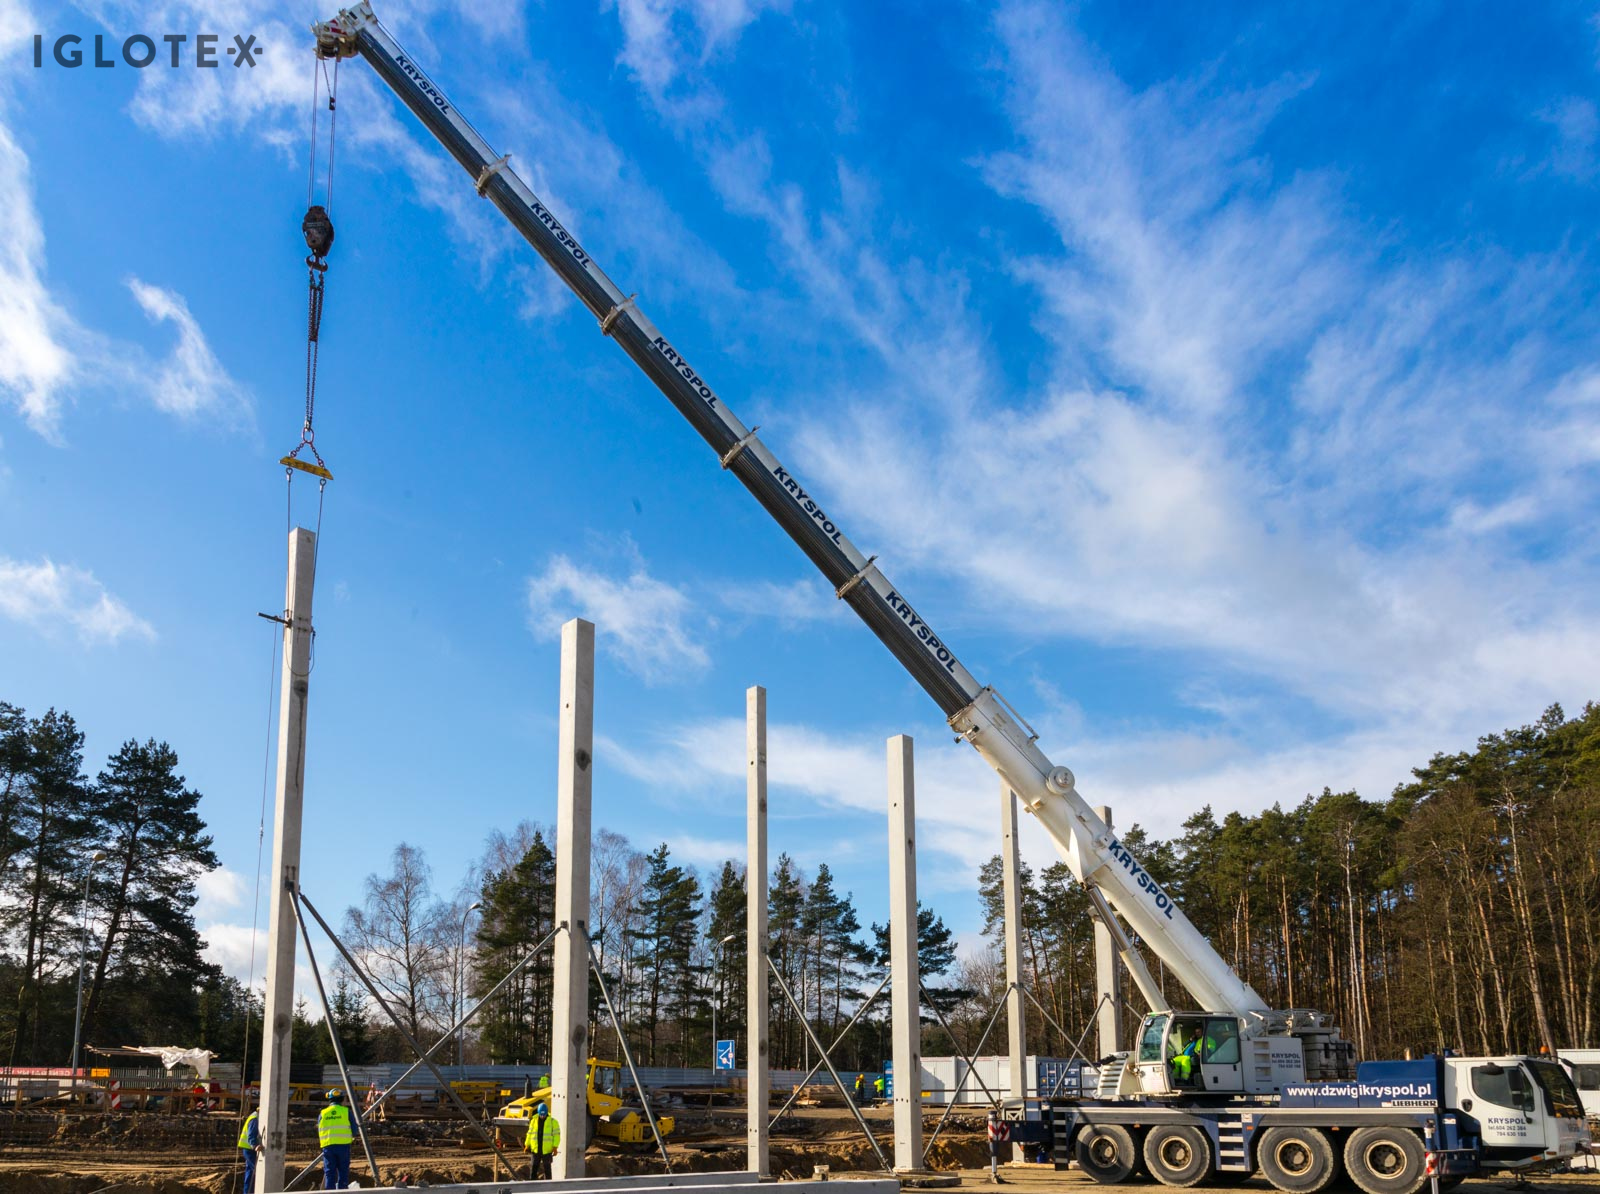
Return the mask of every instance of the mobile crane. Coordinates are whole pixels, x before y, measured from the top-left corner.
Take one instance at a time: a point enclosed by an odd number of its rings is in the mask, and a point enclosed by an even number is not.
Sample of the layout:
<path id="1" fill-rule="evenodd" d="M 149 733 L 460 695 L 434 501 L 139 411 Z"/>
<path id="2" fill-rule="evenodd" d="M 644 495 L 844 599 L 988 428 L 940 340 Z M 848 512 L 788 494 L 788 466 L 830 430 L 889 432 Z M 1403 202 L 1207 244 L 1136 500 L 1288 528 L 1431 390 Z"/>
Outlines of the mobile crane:
<path id="1" fill-rule="evenodd" d="M 1070 1158 L 1101 1182 L 1121 1182 L 1142 1163 L 1163 1184 L 1189 1187 L 1215 1171 L 1263 1172 L 1280 1190 L 1316 1194 L 1345 1168 L 1367 1194 L 1413 1194 L 1430 1170 L 1453 1179 L 1487 1165 L 1524 1166 L 1571 1157 L 1585 1131 L 1577 1097 L 1560 1066 L 1521 1058 L 1473 1059 L 1439 1056 L 1415 1062 L 1354 1062 L 1353 1047 L 1318 1011 L 1273 1009 L 1233 970 L 1077 791 L 1074 773 L 1045 756 L 1031 727 L 992 686 L 981 685 L 876 564 L 850 541 L 819 501 L 730 410 L 701 374 L 604 272 L 558 218 L 479 134 L 362 2 L 313 27 L 320 59 L 364 58 L 596 318 L 600 327 L 655 384 L 847 603 L 937 704 L 958 736 L 971 744 L 1044 827 L 1090 898 L 1148 1007 L 1136 1052 L 1103 1068 L 1095 1095 L 1054 1108 L 1058 1165 Z M 1203 1011 L 1178 1013 L 1170 1007 L 1121 923 L 1157 956 Z"/>

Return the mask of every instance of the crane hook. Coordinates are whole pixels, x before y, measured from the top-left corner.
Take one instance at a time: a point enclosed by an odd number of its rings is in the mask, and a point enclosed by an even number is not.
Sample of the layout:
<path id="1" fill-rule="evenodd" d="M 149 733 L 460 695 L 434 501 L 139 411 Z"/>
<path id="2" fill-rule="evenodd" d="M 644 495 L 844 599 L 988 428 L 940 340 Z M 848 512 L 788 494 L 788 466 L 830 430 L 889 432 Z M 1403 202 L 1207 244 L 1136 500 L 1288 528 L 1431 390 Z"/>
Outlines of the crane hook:
<path id="1" fill-rule="evenodd" d="M 330 216 L 322 205 L 312 205 L 307 211 L 302 223 L 302 231 L 311 256 L 316 262 L 313 268 L 325 269 L 320 260 L 326 257 L 334 242 L 335 232 Z"/>

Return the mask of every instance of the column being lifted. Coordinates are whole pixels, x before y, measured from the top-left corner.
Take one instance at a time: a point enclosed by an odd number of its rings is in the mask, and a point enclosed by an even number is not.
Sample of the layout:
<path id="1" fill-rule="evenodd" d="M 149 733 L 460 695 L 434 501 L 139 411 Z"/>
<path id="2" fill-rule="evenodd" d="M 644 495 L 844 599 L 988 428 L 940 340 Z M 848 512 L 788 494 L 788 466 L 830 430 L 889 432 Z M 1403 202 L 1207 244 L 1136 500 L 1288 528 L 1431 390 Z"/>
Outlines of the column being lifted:
<path id="1" fill-rule="evenodd" d="M 1022 989 L 1022 924 L 1020 880 L 1020 847 L 1018 837 L 1018 802 L 1015 794 L 1003 780 L 1001 791 L 1005 964 L 1008 987 L 1007 1007 L 1010 1098 L 1023 1099 L 1028 1096 L 1030 1081 L 1026 1068 L 1027 1059 L 1025 1005 Z M 1013 1145 L 1013 1159 L 1025 1160 L 1025 1147 L 1019 1143 Z"/>
<path id="2" fill-rule="evenodd" d="M 283 662 L 278 739 L 273 855 L 262 1050 L 261 1097 L 258 1126 L 264 1149 L 257 1174 L 257 1190 L 275 1192 L 284 1188 L 297 925 L 293 894 L 300 864 L 307 703 L 312 639 L 311 619 L 316 547 L 315 533 L 296 527 L 288 538 L 288 569 L 283 626 Z"/>
<path id="3" fill-rule="evenodd" d="M 747 1120 L 747 1169 L 765 1178 L 770 1175 L 768 1126 L 770 1083 L 770 1051 L 768 1029 L 768 918 L 766 689 L 754 685 L 747 690 L 747 898 L 746 936 L 747 952 L 747 1023 L 746 1062 L 748 1103 Z"/>
<path id="4" fill-rule="evenodd" d="M 922 1125 L 920 1102 L 920 983 L 918 957 L 918 910 L 916 890 L 913 739 L 901 734 L 888 739 L 889 893 L 893 1083 L 894 1160 L 896 1170 L 919 1169 L 923 1160 Z"/>
<path id="5" fill-rule="evenodd" d="M 1098 1000 L 1097 1023 L 1098 1057 L 1104 1057 L 1122 1048 L 1121 992 L 1123 967 L 1108 929 L 1097 916 L 1094 920 L 1094 948 L 1096 967 L 1096 989 Z M 1112 827 L 1112 811 L 1107 805 L 1096 808 L 1097 814 L 1104 822 L 1109 831 Z"/>
<path id="6" fill-rule="evenodd" d="M 555 921 L 567 927 L 554 941 L 551 1080 L 551 1110 L 562 1130 L 561 1146 L 552 1166 L 553 1179 L 584 1178 L 588 1138 L 587 1063 L 589 1048 L 587 1008 L 589 963 L 590 876 L 595 625 L 579 618 L 563 624 L 561 636 L 556 858 Z"/>

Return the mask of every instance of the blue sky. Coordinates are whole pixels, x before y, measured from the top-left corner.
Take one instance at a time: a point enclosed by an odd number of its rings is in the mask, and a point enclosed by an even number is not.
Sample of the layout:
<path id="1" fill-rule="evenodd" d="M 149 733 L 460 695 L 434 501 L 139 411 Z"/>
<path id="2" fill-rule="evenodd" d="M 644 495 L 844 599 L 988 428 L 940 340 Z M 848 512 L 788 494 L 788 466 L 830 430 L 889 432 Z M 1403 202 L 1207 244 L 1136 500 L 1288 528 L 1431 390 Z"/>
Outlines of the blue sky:
<path id="1" fill-rule="evenodd" d="M 601 263 L 912 599 L 976 675 L 1007 693 L 1093 800 L 1164 835 L 1201 804 L 1250 811 L 1330 786 L 1380 797 L 1432 752 L 1598 695 L 1597 509 L 1600 12 L 1593 4 L 1355 6 L 889 5 L 650 0 L 532 4 L 381 3 L 378 15 Z M 997 782 L 761 512 L 362 63 L 344 66 L 317 427 L 329 463 L 308 755 L 306 890 L 324 907 L 343 907 L 402 838 L 423 847 L 448 892 L 497 828 L 553 819 L 557 626 L 576 614 L 599 624 L 596 821 L 707 868 L 742 847 L 743 689 L 770 689 L 773 850 L 832 865 L 871 918 L 884 915 L 884 738 L 916 736 L 924 897 L 974 941 L 976 865 L 997 849 Z M 271 672 L 287 525 L 280 455 L 299 438 L 304 326 L 303 214 L 314 7 L 0 3 L 0 698 L 79 716 L 95 768 L 126 737 L 169 739 L 198 788 L 226 870 L 207 880 L 200 918 L 219 961 L 246 972 Z M 31 37 L 213 30 L 257 36 L 257 68 L 33 69 Z M 298 482 L 295 519 L 315 519 L 314 487 Z"/>

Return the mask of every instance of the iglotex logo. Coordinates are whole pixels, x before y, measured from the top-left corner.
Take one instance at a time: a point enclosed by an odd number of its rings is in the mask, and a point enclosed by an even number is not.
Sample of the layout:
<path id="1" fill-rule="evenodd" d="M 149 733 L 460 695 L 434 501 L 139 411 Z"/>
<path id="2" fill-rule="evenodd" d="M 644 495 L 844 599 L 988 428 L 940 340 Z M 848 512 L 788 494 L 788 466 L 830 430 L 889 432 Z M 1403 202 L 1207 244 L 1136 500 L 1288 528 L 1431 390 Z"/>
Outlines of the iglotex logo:
<path id="1" fill-rule="evenodd" d="M 220 46 L 222 34 L 195 34 L 132 35 L 122 40 L 119 53 L 115 37 L 97 34 L 90 40 L 76 34 L 64 34 L 49 40 L 42 33 L 33 36 L 33 66 L 40 69 L 49 63 L 69 69 L 92 65 L 97 68 L 113 68 L 120 63 L 139 70 L 159 63 L 175 68 L 188 65 L 203 68 L 215 68 L 230 60 L 234 68 L 256 66 L 256 56 L 263 52 L 254 35 L 232 35 L 232 44 Z"/>

